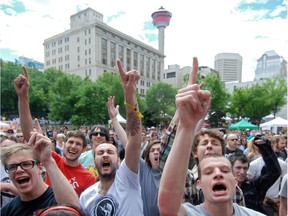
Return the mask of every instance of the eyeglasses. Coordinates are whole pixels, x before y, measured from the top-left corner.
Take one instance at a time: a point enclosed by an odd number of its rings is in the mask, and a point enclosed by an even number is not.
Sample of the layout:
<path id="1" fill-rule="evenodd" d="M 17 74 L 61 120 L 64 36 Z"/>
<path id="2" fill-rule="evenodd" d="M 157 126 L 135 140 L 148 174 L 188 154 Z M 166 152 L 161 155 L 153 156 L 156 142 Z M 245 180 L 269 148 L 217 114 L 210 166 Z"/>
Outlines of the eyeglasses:
<path id="1" fill-rule="evenodd" d="M 5 167 L 5 172 L 9 174 L 12 173 L 16 172 L 16 171 L 18 167 L 19 166 L 20 166 L 22 170 L 28 170 L 33 168 L 35 164 L 39 164 L 39 162 L 31 160 L 27 160 L 29 161 L 25 161 L 17 164 L 9 164 L 6 166 Z"/>
<path id="2" fill-rule="evenodd" d="M 232 141 L 238 141 L 238 139 L 229 139 Z"/>
<path id="3" fill-rule="evenodd" d="M 101 131 L 102 132 L 92 132 L 91 134 L 92 136 L 96 136 L 101 135 L 99 136 L 103 137 L 107 135 L 106 133 Z"/>

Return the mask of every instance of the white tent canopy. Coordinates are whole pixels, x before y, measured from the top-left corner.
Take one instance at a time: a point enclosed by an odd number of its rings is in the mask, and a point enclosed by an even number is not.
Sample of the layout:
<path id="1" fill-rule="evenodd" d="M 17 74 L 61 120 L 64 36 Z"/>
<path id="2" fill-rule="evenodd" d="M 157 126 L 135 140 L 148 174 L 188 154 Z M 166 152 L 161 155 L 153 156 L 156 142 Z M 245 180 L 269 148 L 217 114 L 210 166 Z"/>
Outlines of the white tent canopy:
<path id="1" fill-rule="evenodd" d="M 270 121 L 266 122 L 262 124 L 260 124 L 260 128 L 263 130 L 271 130 L 271 127 L 273 132 L 277 133 L 277 129 L 280 127 L 286 127 L 288 126 L 288 122 L 287 120 L 280 117 L 276 117 L 276 118 Z"/>
<path id="2" fill-rule="evenodd" d="M 118 121 L 119 122 L 125 124 L 126 124 L 126 119 L 123 118 L 120 114 L 119 112 L 116 117 Z M 108 123 L 111 124 L 111 120 L 109 120 Z"/>

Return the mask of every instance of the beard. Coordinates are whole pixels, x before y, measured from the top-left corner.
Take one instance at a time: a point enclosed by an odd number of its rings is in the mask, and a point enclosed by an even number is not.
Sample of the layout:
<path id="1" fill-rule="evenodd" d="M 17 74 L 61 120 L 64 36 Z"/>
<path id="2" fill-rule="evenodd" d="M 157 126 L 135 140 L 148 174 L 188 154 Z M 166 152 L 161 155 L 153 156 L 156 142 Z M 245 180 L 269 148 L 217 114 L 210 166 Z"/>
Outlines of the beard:
<path id="1" fill-rule="evenodd" d="M 111 170 L 108 172 L 104 171 L 106 172 L 102 172 L 102 166 L 97 164 L 96 165 L 96 169 L 97 167 L 98 174 L 101 179 L 106 179 L 108 180 L 114 178 L 116 174 L 116 172 L 118 168 L 119 167 L 117 167 L 112 164 L 111 166 Z"/>

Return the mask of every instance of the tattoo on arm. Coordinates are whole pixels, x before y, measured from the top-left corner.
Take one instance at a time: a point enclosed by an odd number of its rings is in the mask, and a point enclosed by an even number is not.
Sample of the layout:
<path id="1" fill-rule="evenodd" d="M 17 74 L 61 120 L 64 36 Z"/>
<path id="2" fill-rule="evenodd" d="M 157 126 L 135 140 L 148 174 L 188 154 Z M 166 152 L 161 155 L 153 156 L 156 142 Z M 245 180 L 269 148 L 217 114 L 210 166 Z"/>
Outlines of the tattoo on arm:
<path id="1" fill-rule="evenodd" d="M 138 131 L 139 133 L 140 127 L 140 119 L 136 112 L 134 110 L 127 113 L 127 119 L 130 119 L 127 122 L 127 132 L 128 136 L 135 136 Z"/>

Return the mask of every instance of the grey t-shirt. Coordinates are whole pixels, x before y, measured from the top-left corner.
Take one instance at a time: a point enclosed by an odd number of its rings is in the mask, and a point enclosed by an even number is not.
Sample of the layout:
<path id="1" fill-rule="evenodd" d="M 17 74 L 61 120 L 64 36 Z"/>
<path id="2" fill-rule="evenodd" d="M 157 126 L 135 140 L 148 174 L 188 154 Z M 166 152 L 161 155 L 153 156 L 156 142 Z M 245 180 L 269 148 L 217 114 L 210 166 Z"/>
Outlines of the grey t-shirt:
<path id="1" fill-rule="evenodd" d="M 187 216 L 213 216 L 207 212 L 202 204 L 195 206 L 190 203 L 184 203 L 184 206 L 187 212 Z M 235 203 L 233 203 L 234 212 L 233 216 L 265 216 L 265 215 L 261 213 L 245 207 L 239 205 Z"/>
<path id="2" fill-rule="evenodd" d="M 161 175 L 162 175 L 160 169 L 154 169 L 150 168 L 146 162 L 142 159 L 140 161 L 140 171 L 139 176 L 140 174 L 141 195 L 142 196 L 143 204 L 144 216 L 158 216 L 160 215 L 158 205 L 157 207 L 158 199 L 158 192 L 160 183 Z"/>

